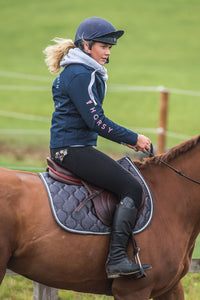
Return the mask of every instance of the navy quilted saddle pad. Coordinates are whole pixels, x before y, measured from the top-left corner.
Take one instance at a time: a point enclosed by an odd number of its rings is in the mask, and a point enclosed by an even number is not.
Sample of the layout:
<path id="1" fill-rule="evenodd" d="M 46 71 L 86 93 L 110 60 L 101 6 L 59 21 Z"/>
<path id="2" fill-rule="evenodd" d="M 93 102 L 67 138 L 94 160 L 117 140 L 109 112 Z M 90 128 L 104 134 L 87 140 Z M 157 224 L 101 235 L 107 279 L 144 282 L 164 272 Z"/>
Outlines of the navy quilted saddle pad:
<path id="1" fill-rule="evenodd" d="M 88 192 L 84 186 L 69 185 L 56 181 L 50 177 L 48 173 L 44 172 L 39 174 L 45 186 L 49 199 L 53 215 L 57 223 L 64 229 L 70 232 L 82 234 L 110 234 L 111 228 L 102 223 L 98 218 L 95 211 L 92 201 L 90 200 L 82 207 L 80 211 L 75 211 L 82 201 L 89 196 Z M 145 193 L 145 206 L 138 219 L 136 225 L 134 229 L 134 234 L 137 234 L 143 231 L 150 223 L 153 216 L 153 200 L 151 192 L 141 174 L 129 157 L 125 156 L 117 162 L 130 171 L 137 179 L 141 184 Z"/>

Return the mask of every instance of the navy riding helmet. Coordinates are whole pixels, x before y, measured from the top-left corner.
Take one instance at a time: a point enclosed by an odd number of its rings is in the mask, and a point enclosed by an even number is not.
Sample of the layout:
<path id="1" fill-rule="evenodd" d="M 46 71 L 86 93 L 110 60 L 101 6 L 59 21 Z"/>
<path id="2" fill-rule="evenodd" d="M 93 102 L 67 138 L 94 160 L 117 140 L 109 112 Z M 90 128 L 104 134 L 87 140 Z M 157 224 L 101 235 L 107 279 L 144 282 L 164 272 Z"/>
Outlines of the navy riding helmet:
<path id="1" fill-rule="evenodd" d="M 93 42 L 100 42 L 108 44 L 115 45 L 117 44 L 117 39 L 121 37 L 124 33 L 124 31 L 123 30 L 119 30 L 117 31 L 111 23 L 106 20 L 102 18 L 97 17 L 93 17 L 86 19 L 80 23 L 75 36 L 74 44 L 78 47 L 80 47 L 81 43 L 82 42 L 87 40 Z M 91 45 L 92 47 L 92 42 Z"/>

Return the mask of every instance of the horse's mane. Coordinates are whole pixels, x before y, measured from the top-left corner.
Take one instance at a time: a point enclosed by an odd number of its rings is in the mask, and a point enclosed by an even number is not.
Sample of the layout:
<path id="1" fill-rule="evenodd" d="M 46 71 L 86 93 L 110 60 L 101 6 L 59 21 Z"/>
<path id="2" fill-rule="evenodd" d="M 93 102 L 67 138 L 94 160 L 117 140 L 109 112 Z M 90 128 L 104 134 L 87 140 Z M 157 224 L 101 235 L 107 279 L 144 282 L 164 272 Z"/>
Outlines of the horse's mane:
<path id="1" fill-rule="evenodd" d="M 185 153 L 194 147 L 199 143 L 200 143 L 200 135 L 197 136 L 174 147 L 167 152 L 167 153 L 157 156 L 147 159 L 143 162 L 135 162 L 138 168 L 144 168 L 152 164 L 158 164 L 160 163 L 157 157 L 159 157 L 159 159 L 164 161 L 164 162 L 168 163 L 182 154 Z"/>

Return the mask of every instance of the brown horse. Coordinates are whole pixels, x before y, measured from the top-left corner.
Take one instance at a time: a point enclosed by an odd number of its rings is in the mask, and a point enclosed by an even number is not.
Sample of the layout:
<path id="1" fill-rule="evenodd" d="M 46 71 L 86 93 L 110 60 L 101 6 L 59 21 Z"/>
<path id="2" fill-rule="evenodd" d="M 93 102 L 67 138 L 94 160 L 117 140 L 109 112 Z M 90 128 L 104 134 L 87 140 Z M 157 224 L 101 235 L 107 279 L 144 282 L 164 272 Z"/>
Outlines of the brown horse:
<path id="1" fill-rule="evenodd" d="M 150 298 L 157 300 L 184 300 L 184 294 L 180 279 L 187 273 L 190 263 L 195 241 L 200 231 L 200 185 L 180 176 L 169 168 L 159 162 L 155 157 L 137 165 L 147 182 L 154 197 L 155 212 L 150 226 L 144 231 L 136 236 L 137 243 L 141 248 L 141 257 L 142 263 L 148 263 L 152 265 L 152 270 L 147 271 L 148 277 L 137 280 L 131 277 L 118 278 L 112 281 L 107 279 L 104 267 L 108 251 L 109 241 L 109 235 L 80 235 L 68 232 L 59 227 L 53 218 L 45 189 L 38 175 L 33 173 L 14 171 L 0 168 L 0 281 L 4 276 L 7 268 L 35 281 L 57 288 L 97 294 L 108 294 L 112 291 L 115 300 L 146 300 Z M 200 181 L 200 135 L 172 149 L 166 154 L 158 157 L 196 181 Z M 132 247 L 131 242 L 128 249 L 128 254 L 132 257 Z"/>

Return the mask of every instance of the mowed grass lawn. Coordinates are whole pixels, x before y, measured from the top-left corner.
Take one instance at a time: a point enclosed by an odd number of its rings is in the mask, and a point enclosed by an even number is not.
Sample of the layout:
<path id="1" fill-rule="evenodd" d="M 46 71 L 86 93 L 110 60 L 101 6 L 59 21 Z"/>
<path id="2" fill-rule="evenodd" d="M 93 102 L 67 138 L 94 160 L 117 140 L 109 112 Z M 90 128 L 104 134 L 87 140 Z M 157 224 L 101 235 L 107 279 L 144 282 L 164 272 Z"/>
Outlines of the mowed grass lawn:
<path id="1" fill-rule="evenodd" d="M 104 109 L 107 116 L 118 123 L 150 137 L 155 145 L 157 141 L 156 129 L 158 125 L 159 113 L 159 92 L 131 91 L 132 86 L 156 87 L 163 86 L 183 90 L 200 92 L 199 83 L 199 48 L 200 20 L 199 15 L 200 3 L 195 0 L 156 1 L 158 0 L 126 1 L 113 0 L 101 1 L 77 0 L 71 1 L 61 0 L 55 1 L 31 1 L 19 0 L 15 2 L 8 0 L 3 0 L 0 5 L 1 44 L 0 51 L 0 97 L 1 101 L 0 116 L 0 145 L 8 145 L 14 149 L 29 146 L 48 148 L 50 120 L 53 109 L 53 103 L 51 95 L 51 84 L 55 77 L 49 74 L 44 61 L 43 49 L 49 44 L 51 39 L 56 36 L 74 39 L 75 32 L 80 22 L 86 17 L 97 16 L 107 18 L 114 24 L 117 29 L 124 29 L 125 33 L 116 46 L 112 47 L 110 62 L 107 66 L 109 76 L 108 85 L 108 92 L 104 104 Z M 199 124 L 200 96 L 194 96 L 190 93 L 186 95 L 171 93 L 169 103 L 167 148 L 176 145 L 188 137 L 199 134 Z M 123 152 L 125 148 L 101 138 L 98 146 L 106 152 Z"/>
<path id="2" fill-rule="evenodd" d="M 139 1 L 133 0 L 104 0 L 100 1 L 82 0 L 67 1 L 63 0 L 36 0 L 32 1 L 20 0 L 16 1 L 8 0 L 2 0 L 0 4 L 0 24 L 1 32 L 0 67 L 0 165 L 7 167 L 11 166 L 39 168 L 45 169 L 45 158 L 48 154 L 50 121 L 53 108 L 53 103 L 51 95 L 51 84 L 55 77 L 49 74 L 45 65 L 42 51 L 55 36 L 73 39 L 78 25 L 84 19 L 91 16 L 97 16 L 106 18 L 111 21 L 116 28 L 125 30 L 125 34 L 119 41 L 117 46 L 113 47 L 110 62 L 107 66 L 109 78 L 108 85 L 108 90 L 104 105 L 105 114 L 114 121 L 150 137 L 156 147 L 157 139 L 156 128 L 158 127 L 159 111 L 159 92 L 134 91 L 132 87 L 156 87 L 161 86 L 181 90 L 177 93 L 170 93 L 169 102 L 167 149 L 192 136 L 199 134 L 200 125 L 199 121 L 200 105 L 199 88 L 200 66 L 199 56 L 200 46 L 200 20 L 199 16 L 200 2 L 196 0 L 177 0 L 171 1 L 143 0 Z M 4 281 L 0 290 L 0 299 L 11 300 L 32 299 L 32 282 L 20 277 L 13 277 L 7 276 Z M 186 300 L 195 300 L 199 299 L 200 281 L 200 274 L 189 274 L 183 279 Z M 123 155 L 128 150 L 124 147 L 100 138 L 98 147 L 108 153 Z M 111 299 L 101 296 L 92 296 L 63 291 L 59 291 L 59 299 L 65 300 L 76 299 L 88 299 L 102 300 Z M 200 239 L 198 239 L 194 253 L 195 257 L 200 257 Z M 197 93 L 182 93 L 182 90 L 199 92 Z"/>

